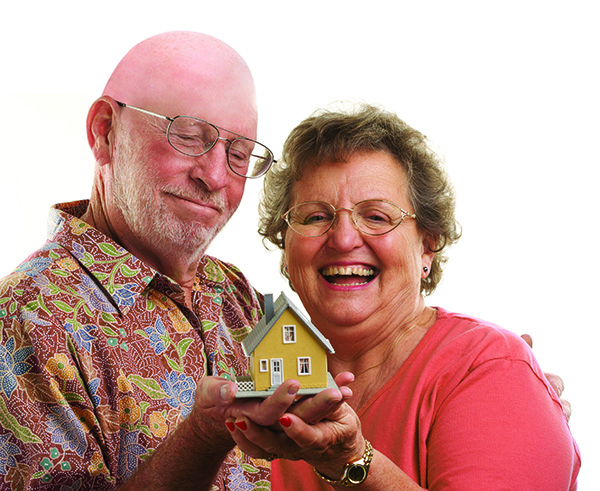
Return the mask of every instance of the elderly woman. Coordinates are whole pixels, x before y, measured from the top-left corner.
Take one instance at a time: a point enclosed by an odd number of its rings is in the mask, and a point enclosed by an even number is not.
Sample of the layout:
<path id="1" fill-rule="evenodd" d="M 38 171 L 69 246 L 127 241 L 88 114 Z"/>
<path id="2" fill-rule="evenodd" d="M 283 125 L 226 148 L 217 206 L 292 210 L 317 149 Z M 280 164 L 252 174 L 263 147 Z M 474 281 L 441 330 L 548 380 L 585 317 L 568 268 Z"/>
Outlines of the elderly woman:
<path id="1" fill-rule="evenodd" d="M 329 485 L 370 490 L 414 489 L 447 490 L 566 490 L 575 489 L 580 460 L 558 398 L 544 376 L 527 345 L 515 335 L 488 322 L 426 305 L 424 298 L 440 284 L 446 249 L 459 238 L 453 189 L 436 154 L 429 149 L 424 136 L 393 115 L 370 105 L 348 112 L 320 111 L 297 126 L 286 140 L 282 162 L 267 176 L 261 208 L 261 234 L 282 250 L 282 272 L 298 294 L 314 324 L 332 343 L 336 352 L 329 357 L 329 370 L 335 375 L 353 372 L 352 396 L 323 421 L 304 421 L 291 410 L 279 419 L 284 432 L 273 431 L 246 420 L 233 433 L 241 448 L 259 454 L 258 448 L 278 456 L 272 467 L 272 489 L 301 490 L 331 489 Z"/>

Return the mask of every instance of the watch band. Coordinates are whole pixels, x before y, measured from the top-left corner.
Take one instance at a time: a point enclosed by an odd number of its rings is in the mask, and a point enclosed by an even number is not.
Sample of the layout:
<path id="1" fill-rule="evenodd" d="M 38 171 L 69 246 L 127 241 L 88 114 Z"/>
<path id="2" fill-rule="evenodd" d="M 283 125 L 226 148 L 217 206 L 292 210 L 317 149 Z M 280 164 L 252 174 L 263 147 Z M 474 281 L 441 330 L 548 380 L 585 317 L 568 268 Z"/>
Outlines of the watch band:
<path id="1" fill-rule="evenodd" d="M 343 474 L 340 480 L 333 480 L 329 479 L 322 474 L 315 468 L 313 468 L 318 477 L 329 484 L 342 487 L 350 487 L 360 484 L 366 480 L 371 462 L 373 457 L 373 448 L 369 441 L 365 439 L 365 450 L 361 459 L 352 462 L 346 463 L 343 469 Z"/>

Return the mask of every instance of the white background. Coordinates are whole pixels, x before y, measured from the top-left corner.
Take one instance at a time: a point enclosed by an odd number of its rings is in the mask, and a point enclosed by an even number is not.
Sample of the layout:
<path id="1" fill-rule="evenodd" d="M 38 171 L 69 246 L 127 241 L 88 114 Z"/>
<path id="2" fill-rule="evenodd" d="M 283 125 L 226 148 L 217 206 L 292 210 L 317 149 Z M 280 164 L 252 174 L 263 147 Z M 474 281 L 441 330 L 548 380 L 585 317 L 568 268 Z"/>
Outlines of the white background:
<path id="1" fill-rule="evenodd" d="M 278 153 L 289 130 L 315 109 L 337 100 L 361 100 L 381 104 L 429 136 L 443 155 L 458 192 L 458 216 L 465 234 L 451 252 L 444 282 L 429 303 L 491 320 L 513 331 L 533 334 L 535 352 L 544 370 L 560 373 L 567 385 L 565 395 L 574 405 L 571 427 L 584 456 L 579 490 L 598 489 L 590 465 L 600 462 L 598 412 L 598 284 L 598 144 L 600 131 L 599 18 L 593 1 L 362 1 L 142 1 L 108 1 L 96 2 L 66 1 L 29 1 L 3 8 L 0 30 L 2 116 L 0 120 L 0 211 L 2 219 L 0 270 L 2 277 L 44 241 L 47 210 L 53 203 L 89 197 L 93 160 L 84 134 L 87 109 L 100 92 L 115 65 L 130 47 L 148 36 L 168 30 L 189 29 L 216 35 L 240 52 L 253 70 L 258 90 L 260 118 L 259 139 Z M 290 292 L 278 273 L 278 253 L 265 250 L 256 231 L 257 203 L 262 182 L 248 182 L 241 208 L 209 251 L 238 265 L 262 292 Z"/>

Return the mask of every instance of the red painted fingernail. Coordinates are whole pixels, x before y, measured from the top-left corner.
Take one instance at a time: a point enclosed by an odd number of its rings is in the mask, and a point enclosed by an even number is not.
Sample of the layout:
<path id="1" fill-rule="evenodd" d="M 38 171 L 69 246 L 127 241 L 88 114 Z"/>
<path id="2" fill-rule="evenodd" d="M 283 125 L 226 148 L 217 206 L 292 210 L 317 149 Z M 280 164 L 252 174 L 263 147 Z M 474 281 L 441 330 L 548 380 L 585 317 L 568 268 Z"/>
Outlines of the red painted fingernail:
<path id="1" fill-rule="evenodd" d="M 227 427 L 230 432 L 234 432 L 235 430 L 235 426 L 233 422 L 225 422 L 226 427 Z"/>
<path id="2" fill-rule="evenodd" d="M 245 431 L 247 430 L 247 426 L 245 421 L 239 421 L 241 422 L 236 422 L 235 424 L 240 430 Z"/>
<path id="3" fill-rule="evenodd" d="M 283 417 L 279 418 L 279 421 L 281 425 L 287 428 L 291 426 L 292 422 L 289 416 L 281 416 Z"/>

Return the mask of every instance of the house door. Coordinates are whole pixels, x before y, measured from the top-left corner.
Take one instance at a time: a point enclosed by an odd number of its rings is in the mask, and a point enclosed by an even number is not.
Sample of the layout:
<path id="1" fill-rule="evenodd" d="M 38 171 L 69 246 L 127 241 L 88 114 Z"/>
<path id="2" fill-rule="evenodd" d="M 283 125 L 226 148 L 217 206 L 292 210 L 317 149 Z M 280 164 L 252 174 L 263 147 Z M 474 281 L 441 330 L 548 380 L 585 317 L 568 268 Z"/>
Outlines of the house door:
<path id="1" fill-rule="evenodd" d="M 271 386 L 276 387 L 282 384 L 283 380 L 283 359 L 270 359 L 271 371 Z"/>

